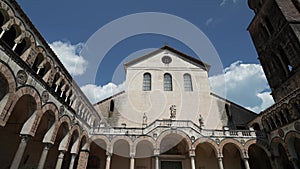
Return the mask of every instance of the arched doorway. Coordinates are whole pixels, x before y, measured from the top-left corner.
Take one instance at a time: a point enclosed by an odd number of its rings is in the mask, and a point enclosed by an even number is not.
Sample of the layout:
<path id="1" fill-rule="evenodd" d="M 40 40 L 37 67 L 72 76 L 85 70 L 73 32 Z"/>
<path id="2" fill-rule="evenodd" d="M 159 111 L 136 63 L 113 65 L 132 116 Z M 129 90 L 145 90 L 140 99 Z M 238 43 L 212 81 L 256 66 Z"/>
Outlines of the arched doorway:
<path id="1" fill-rule="evenodd" d="M 90 146 L 89 158 L 88 159 L 87 169 L 105 169 L 106 161 L 106 151 L 107 147 L 106 142 L 100 139 L 97 139 L 93 141 Z"/>
<path id="2" fill-rule="evenodd" d="M 121 169 L 119 168 L 125 169 L 129 169 L 130 163 L 130 146 L 128 142 L 128 141 L 121 139 L 119 140 L 117 140 L 113 145 L 113 152 L 111 164 L 111 169 Z"/>
<path id="3" fill-rule="evenodd" d="M 215 169 L 219 169 L 218 165 L 217 156 L 216 158 L 216 153 L 213 148 L 211 144 L 209 143 L 202 143 L 197 146 L 195 151 L 196 155 L 195 159 L 196 169 L 201 168 Z"/>
<path id="4" fill-rule="evenodd" d="M 138 142 L 138 144 L 136 145 L 135 162 L 135 168 L 151 168 L 152 164 L 152 158 L 154 150 L 153 144 L 147 140 L 145 140 Z"/>
<path id="5" fill-rule="evenodd" d="M 54 124 L 55 120 L 55 116 L 53 112 L 49 110 L 43 114 L 43 115 L 41 119 L 36 132 L 33 138 L 31 138 L 27 145 L 26 152 L 25 150 L 24 156 L 24 160 L 20 167 L 27 168 L 37 168 L 41 155 L 42 152 L 44 148 L 45 144 L 42 142 L 45 135 L 52 125 Z"/>
<path id="6" fill-rule="evenodd" d="M 253 144 L 249 147 L 248 152 L 249 158 L 249 162 L 250 168 L 257 169 L 272 169 L 272 168 L 269 157 L 268 156 L 266 152 L 261 147 L 256 144 Z"/>
<path id="7" fill-rule="evenodd" d="M 189 150 L 189 146 L 185 138 L 177 134 L 170 134 L 166 136 L 165 136 L 160 143 L 160 163 L 161 169 L 175 169 L 190 168 Z"/>
<path id="8" fill-rule="evenodd" d="M 6 31 L 2 37 L 2 39 L 10 48 L 11 50 L 15 44 L 15 41 L 14 40 L 19 36 L 21 32 L 20 28 L 16 25 L 12 25 L 8 31 Z"/>
<path id="9" fill-rule="evenodd" d="M 31 115 L 36 111 L 37 107 L 35 100 L 32 96 L 28 95 L 22 95 L 16 103 L 6 124 L 4 127 L 0 127 L 0 135 L 6 137 L 1 137 L 0 142 L 0 156 L 1 166 L 4 168 L 9 168 L 13 160 L 15 154 L 18 148 L 20 141 L 21 141 L 20 132 L 24 124 Z M 21 164 L 27 161 L 25 160 L 27 159 L 23 159 L 21 163 Z"/>
<path id="10" fill-rule="evenodd" d="M 47 169 L 55 168 L 59 153 L 58 149 L 59 145 L 62 140 L 67 134 L 69 131 L 69 126 L 67 122 L 62 122 L 62 123 L 59 127 L 54 143 L 49 150 L 47 158 L 45 164 L 44 168 Z"/>
<path id="11" fill-rule="evenodd" d="M 62 165 L 62 168 L 68 168 L 70 166 L 71 162 L 72 155 L 71 153 L 71 149 L 74 144 L 79 137 L 79 133 L 78 130 L 75 129 L 72 134 L 70 140 L 69 145 L 68 143 L 68 148 L 65 153 L 64 158 Z"/>
<path id="12" fill-rule="evenodd" d="M 21 56 L 30 46 L 31 42 L 29 38 L 25 38 L 21 41 L 22 42 L 18 44 L 15 50 L 15 52 L 19 55 L 17 56 Z"/>
<path id="13" fill-rule="evenodd" d="M 243 161 L 241 157 L 240 151 L 234 143 L 227 143 L 223 148 L 223 163 L 224 169 L 245 169 Z"/>

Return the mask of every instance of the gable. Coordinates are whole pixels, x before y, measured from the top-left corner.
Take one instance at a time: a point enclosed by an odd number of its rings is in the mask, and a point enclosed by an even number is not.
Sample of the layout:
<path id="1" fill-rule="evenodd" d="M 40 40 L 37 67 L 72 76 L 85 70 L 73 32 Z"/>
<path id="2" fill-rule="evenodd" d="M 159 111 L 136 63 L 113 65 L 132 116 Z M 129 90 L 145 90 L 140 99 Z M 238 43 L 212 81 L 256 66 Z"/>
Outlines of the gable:
<path id="1" fill-rule="evenodd" d="M 130 69 L 145 69 L 149 68 L 154 69 L 165 69 L 167 66 L 167 69 L 180 69 L 178 70 L 187 69 L 201 69 L 205 71 L 209 71 L 210 65 L 207 64 L 199 60 L 189 56 L 174 49 L 167 46 L 161 48 L 141 57 L 138 58 L 125 64 L 124 65 L 125 70 Z"/>

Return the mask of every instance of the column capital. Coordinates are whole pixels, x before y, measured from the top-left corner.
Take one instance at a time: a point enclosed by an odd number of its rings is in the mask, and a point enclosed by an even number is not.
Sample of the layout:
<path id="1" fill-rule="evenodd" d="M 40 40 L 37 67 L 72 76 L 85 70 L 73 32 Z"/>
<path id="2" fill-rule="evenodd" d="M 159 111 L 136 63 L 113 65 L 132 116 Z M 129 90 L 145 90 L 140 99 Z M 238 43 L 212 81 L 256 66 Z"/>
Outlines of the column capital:
<path id="1" fill-rule="evenodd" d="M 20 135 L 22 143 L 23 142 L 28 142 L 31 138 L 31 136 L 29 135 Z"/>
<path id="2" fill-rule="evenodd" d="M 111 157 L 112 155 L 113 154 L 107 151 L 106 154 L 107 156 Z"/>
<path id="3" fill-rule="evenodd" d="M 154 149 L 154 156 L 159 156 L 160 153 L 160 149 Z"/>
<path id="4" fill-rule="evenodd" d="M 51 143 L 43 143 L 44 145 L 44 149 L 48 150 L 54 145 Z"/>
<path id="5" fill-rule="evenodd" d="M 223 158 L 223 154 L 222 153 L 218 153 L 217 156 L 218 159 L 222 158 L 221 159 Z"/>
<path id="6" fill-rule="evenodd" d="M 63 158 L 65 153 L 67 152 L 65 150 L 61 150 L 60 149 L 59 154 L 58 156 Z"/>
<path id="7" fill-rule="evenodd" d="M 130 153 L 130 158 L 135 158 L 135 153 Z"/>
<path id="8" fill-rule="evenodd" d="M 90 150 L 86 149 L 81 149 L 80 152 L 88 152 L 89 154 Z"/>
<path id="9" fill-rule="evenodd" d="M 195 149 L 190 149 L 189 152 L 189 156 L 191 157 L 195 157 L 196 156 L 195 151 Z"/>

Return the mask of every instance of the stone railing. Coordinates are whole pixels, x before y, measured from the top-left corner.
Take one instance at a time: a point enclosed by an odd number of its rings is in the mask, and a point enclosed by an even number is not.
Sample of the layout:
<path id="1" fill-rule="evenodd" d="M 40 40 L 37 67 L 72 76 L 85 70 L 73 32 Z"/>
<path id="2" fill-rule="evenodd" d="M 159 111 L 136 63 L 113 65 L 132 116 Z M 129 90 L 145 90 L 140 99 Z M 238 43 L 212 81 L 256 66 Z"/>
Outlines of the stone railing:
<path id="1" fill-rule="evenodd" d="M 218 130 L 202 129 L 190 120 L 157 120 L 152 123 L 144 128 L 125 128 L 127 127 L 122 128 L 118 127 L 114 128 L 110 127 L 94 127 L 94 128 L 90 130 L 90 134 L 93 135 L 148 135 L 153 136 L 153 133 L 162 133 L 160 132 L 170 129 L 174 129 L 185 130 L 189 131 L 186 133 L 193 133 L 193 135 L 196 135 L 204 137 L 241 137 L 254 138 L 252 137 L 266 138 L 266 136 L 263 132 L 257 131 L 252 130 L 254 129 L 244 130 L 229 130 L 231 129 L 225 127 L 224 130 Z"/>

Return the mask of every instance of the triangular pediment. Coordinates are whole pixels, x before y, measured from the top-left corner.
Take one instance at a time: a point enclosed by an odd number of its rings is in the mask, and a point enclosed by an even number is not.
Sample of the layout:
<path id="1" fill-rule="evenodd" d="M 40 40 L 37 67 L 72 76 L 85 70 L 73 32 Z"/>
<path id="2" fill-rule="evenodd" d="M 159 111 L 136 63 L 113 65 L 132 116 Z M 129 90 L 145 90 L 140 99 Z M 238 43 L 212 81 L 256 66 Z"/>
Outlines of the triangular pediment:
<path id="1" fill-rule="evenodd" d="M 195 58 L 181 52 L 175 49 L 168 46 L 164 46 L 164 47 L 158 49 L 145 55 L 124 64 L 125 71 L 126 70 L 131 67 L 152 67 L 152 68 L 164 66 L 177 67 L 188 67 L 193 69 L 194 68 L 199 68 L 206 71 L 209 71 L 210 67 L 210 65 L 199 60 Z"/>

